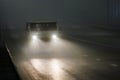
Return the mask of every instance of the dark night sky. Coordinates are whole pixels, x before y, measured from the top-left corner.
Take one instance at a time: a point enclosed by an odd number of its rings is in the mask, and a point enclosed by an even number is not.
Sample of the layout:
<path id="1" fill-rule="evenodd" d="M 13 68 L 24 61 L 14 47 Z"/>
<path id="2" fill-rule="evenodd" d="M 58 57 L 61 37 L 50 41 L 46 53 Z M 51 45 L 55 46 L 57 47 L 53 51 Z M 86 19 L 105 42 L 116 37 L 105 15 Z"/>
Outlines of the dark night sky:
<path id="1" fill-rule="evenodd" d="M 107 0 L 0 0 L 0 5 L 1 14 L 0 12 L 1 18 L 1 22 L 10 27 L 19 27 L 24 28 L 25 26 L 25 22 L 30 21 L 36 21 L 49 20 L 47 21 L 53 20 L 57 21 L 61 24 L 74 25 L 79 25 L 77 26 L 84 25 L 107 25 L 108 23 L 108 4 Z"/>

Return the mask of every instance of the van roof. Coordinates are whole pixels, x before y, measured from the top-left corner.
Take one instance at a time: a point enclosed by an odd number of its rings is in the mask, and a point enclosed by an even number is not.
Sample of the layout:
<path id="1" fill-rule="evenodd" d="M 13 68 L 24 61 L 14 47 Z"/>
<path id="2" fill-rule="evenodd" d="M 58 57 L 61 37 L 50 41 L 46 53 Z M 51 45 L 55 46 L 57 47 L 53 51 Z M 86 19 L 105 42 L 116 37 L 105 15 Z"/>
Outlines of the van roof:
<path id="1" fill-rule="evenodd" d="M 52 23 L 56 24 L 56 22 L 54 21 L 33 21 L 29 22 L 25 22 L 28 24 L 45 24 Z"/>

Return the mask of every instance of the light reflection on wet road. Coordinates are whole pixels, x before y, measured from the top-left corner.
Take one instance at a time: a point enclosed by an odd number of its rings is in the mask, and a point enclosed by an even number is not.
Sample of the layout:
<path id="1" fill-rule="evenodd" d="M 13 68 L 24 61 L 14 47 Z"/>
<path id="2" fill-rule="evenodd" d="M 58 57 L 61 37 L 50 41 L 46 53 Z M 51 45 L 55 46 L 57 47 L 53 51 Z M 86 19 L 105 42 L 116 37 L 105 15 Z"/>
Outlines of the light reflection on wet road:
<path id="1" fill-rule="evenodd" d="M 75 67 L 76 63 L 75 61 L 76 59 L 72 61 L 73 60 L 69 59 L 70 55 L 71 57 L 77 53 L 77 55 L 80 51 L 79 47 L 78 47 L 71 43 L 59 39 L 57 43 L 57 41 L 52 41 L 47 43 L 45 42 L 39 41 L 41 40 L 31 41 L 24 45 L 24 47 L 22 49 L 22 55 L 18 55 L 21 56 L 22 56 L 21 59 L 17 60 L 18 62 L 17 61 L 17 66 L 18 66 L 21 73 L 25 80 L 26 79 L 31 80 L 31 79 L 36 80 L 72 80 L 76 79 L 67 72 L 65 71 L 69 71 L 71 72 L 76 70 L 74 69 L 78 67 Z M 23 58 L 27 58 L 28 59 L 21 60 Z M 20 58 L 18 56 L 16 57 Z M 78 62 L 79 64 L 79 61 Z"/>
<path id="2" fill-rule="evenodd" d="M 49 42 L 45 42 L 38 39 L 36 40 L 32 40 L 25 42 L 25 44 L 20 45 L 16 45 L 13 47 L 16 48 L 15 46 L 19 46 L 19 50 L 16 50 L 15 53 L 12 51 L 13 45 L 12 46 L 11 51 L 13 52 L 12 54 L 15 61 L 15 63 L 18 69 L 18 71 L 20 75 L 23 80 L 120 80 L 116 78 L 119 78 L 118 75 L 120 72 L 117 72 L 119 68 L 119 65 L 116 70 L 113 69 L 113 65 L 111 68 L 111 64 L 104 60 L 104 55 L 96 53 L 92 50 L 86 47 L 84 47 L 81 45 L 79 45 L 69 41 L 61 39 L 53 40 Z"/>
<path id="3" fill-rule="evenodd" d="M 43 59 L 32 59 L 32 60 L 24 62 L 20 64 L 21 66 L 22 67 L 23 67 L 26 74 L 30 75 L 31 76 L 27 78 L 31 78 L 35 80 L 35 79 L 40 80 L 74 80 L 73 77 L 72 77 L 67 73 L 64 71 L 64 68 L 67 68 L 65 64 L 62 62 L 60 61 L 62 60 L 52 59 L 45 60 Z M 72 66 L 71 67 L 72 69 Z"/>

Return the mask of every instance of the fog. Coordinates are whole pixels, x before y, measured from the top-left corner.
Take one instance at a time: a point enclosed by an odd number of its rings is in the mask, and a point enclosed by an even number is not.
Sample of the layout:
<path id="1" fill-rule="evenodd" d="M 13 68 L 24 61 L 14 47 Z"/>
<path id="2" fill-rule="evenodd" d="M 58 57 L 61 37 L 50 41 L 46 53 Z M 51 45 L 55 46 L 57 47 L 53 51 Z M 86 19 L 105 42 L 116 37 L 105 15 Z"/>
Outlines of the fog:
<path id="1" fill-rule="evenodd" d="M 60 24 L 65 25 L 72 25 L 76 26 L 87 25 L 107 25 L 108 23 L 108 4 L 107 0 L 0 0 L 1 20 L 2 23 L 7 26 L 11 28 L 24 28 L 25 26 L 25 22 L 30 21 L 56 21 Z"/>

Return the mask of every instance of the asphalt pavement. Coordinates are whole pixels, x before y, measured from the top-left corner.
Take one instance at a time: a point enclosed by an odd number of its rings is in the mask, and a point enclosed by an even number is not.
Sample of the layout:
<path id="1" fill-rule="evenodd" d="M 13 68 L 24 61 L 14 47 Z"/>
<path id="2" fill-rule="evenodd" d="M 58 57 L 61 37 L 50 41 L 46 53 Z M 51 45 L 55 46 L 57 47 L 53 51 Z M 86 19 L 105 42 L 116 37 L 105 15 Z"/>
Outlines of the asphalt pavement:
<path id="1" fill-rule="evenodd" d="M 17 38 L 15 39 L 12 38 L 7 41 L 7 44 L 12 56 L 13 56 L 14 64 L 16 65 L 18 72 L 20 76 L 23 80 L 120 80 L 120 52 L 119 48 L 111 47 L 89 43 L 87 43 L 83 41 L 76 40 L 68 38 L 59 38 L 53 39 L 49 41 L 45 41 L 38 38 L 36 39 L 25 39 L 21 37 L 21 39 Z"/>

